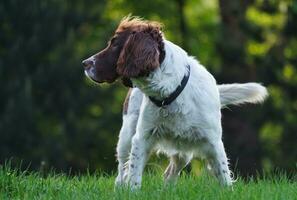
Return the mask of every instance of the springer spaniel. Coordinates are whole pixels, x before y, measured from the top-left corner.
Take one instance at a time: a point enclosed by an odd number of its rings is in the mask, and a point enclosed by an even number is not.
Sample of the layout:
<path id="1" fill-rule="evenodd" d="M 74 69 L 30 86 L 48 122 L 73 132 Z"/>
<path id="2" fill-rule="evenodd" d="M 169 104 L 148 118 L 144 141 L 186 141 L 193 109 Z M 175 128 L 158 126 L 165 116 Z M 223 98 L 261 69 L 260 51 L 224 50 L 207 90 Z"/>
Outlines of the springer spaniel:
<path id="1" fill-rule="evenodd" d="M 233 84 L 217 85 L 216 80 L 196 59 L 190 56 L 180 47 L 165 39 L 161 31 L 161 24 L 131 16 L 123 18 L 113 36 L 105 49 L 83 61 L 85 73 L 89 78 L 98 83 L 106 82 L 111 83 L 118 78 L 122 78 L 124 84 L 131 87 L 125 100 L 123 112 L 123 122 L 117 146 L 118 174 L 115 185 L 128 184 L 132 189 L 140 187 L 144 168 L 151 152 L 156 151 L 165 153 L 170 158 L 170 162 L 164 174 L 165 182 L 175 181 L 184 167 L 194 158 L 201 158 L 207 161 L 208 167 L 222 185 L 232 185 L 233 180 L 228 165 L 228 161 L 222 140 L 221 113 L 222 107 L 232 104 L 236 105 L 246 103 L 262 103 L 268 94 L 266 88 L 257 83 Z"/>

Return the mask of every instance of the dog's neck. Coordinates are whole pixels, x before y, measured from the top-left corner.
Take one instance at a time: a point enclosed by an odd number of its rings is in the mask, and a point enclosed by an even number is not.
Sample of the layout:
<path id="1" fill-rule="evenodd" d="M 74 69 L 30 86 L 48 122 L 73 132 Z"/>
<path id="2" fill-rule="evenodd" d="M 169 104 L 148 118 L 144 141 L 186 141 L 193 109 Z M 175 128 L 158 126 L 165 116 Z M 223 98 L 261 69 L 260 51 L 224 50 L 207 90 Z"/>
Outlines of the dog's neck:
<path id="1" fill-rule="evenodd" d="M 168 97 L 171 93 L 175 91 L 178 86 L 181 82 L 184 76 L 187 72 L 187 67 L 186 69 L 188 55 L 185 51 L 176 45 L 164 39 L 165 57 L 161 65 L 157 69 L 150 73 L 149 77 L 141 78 L 132 78 L 133 85 L 139 88 L 145 95 L 160 99 Z"/>

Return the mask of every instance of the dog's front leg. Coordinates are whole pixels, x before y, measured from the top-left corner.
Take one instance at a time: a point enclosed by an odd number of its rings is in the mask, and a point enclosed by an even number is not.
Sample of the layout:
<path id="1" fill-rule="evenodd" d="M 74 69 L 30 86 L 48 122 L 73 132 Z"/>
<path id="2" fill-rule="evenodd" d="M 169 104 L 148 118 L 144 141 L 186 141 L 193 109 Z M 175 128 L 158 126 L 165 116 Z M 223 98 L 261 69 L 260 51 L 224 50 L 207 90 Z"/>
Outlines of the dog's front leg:
<path id="1" fill-rule="evenodd" d="M 132 138 L 136 131 L 136 127 L 138 116 L 137 114 L 130 114 L 123 117 L 123 124 L 120 132 L 119 139 L 117 146 L 117 150 L 118 170 L 118 174 L 115 181 L 115 185 L 118 186 L 122 185 L 124 182 L 125 177 L 128 170 L 127 162 L 128 162 L 130 152 L 131 148 Z"/>
<path id="2" fill-rule="evenodd" d="M 143 171 L 147 160 L 148 160 L 149 156 L 154 144 L 154 139 L 152 135 L 150 135 L 150 131 L 146 128 L 140 125 L 137 129 L 136 134 L 133 136 L 132 141 L 132 146 L 130 155 L 129 166 L 128 177 L 127 182 L 131 188 L 132 189 L 136 189 L 141 187 L 141 183 Z"/>

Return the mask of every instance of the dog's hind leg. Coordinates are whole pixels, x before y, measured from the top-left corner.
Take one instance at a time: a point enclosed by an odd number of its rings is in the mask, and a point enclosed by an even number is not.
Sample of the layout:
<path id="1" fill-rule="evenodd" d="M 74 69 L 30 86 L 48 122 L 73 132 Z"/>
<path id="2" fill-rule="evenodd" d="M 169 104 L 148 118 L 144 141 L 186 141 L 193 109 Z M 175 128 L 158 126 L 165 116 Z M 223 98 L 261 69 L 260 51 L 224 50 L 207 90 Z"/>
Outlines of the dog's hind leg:
<path id="1" fill-rule="evenodd" d="M 164 181 L 167 183 L 174 183 L 176 182 L 178 177 L 179 177 L 180 173 L 185 166 L 190 162 L 191 158 L 185 155 L 182 155 L 176 154 L 170 157 L 170 162 L 164 173 Z"/>

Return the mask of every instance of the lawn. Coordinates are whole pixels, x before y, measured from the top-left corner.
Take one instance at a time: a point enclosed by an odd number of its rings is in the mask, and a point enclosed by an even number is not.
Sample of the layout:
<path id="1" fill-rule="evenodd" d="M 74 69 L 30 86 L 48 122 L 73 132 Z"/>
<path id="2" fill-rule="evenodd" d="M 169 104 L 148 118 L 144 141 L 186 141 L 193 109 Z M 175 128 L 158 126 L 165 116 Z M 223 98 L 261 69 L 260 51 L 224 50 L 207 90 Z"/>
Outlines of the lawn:
<path id="1" fill-rule="evenodd" d="M 26 199 L 30 200 L 35 199 L 61 199 L 65 200 L 84 199 L 107 199 L 105 200 L 117 199 L 121 200 L 124 199 L 151 200 L 168 199 L 172 200 L 177 199 L 193 200 L 202 199 L 250 199 L 261 199 L 265 200 L 282 199 L 284 200 L 297 199 L 297 184 L 296 177 L 289 179 L 282 175 L 255 180 L 244 181 L 240 179 L 234 184 L 233 188 L 226 188 L 219 186 L 215 179 L 207 175 L 197 176 L 187 175 L 183 175 L 176 185 L 163 185 L 161 174 L 151 173 L 146 173 L 144 177 L 142 188 L 141 190 L 132 192 L 124 188 L 114 190 L 114 176 L 110 176 L 99 174 L 75 176 L 70 177 L 64 174 L 55 175 L 51 175 L 44 177 L 37 173 L 21 172 L 18 170 L 13 170 L 8 167 L 0 167 L 0 199 Z"/>

